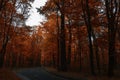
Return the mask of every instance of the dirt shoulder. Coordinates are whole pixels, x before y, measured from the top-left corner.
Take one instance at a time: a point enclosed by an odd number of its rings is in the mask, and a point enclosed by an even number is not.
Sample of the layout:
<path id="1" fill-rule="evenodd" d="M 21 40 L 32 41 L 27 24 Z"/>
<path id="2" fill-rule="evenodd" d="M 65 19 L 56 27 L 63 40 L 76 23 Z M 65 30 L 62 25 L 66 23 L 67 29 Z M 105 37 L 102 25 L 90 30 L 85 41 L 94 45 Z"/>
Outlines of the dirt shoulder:
<path id="1" fill-rule="evenodd" d="M 56 69 L 48 67 L 44 67 L 44 68 L 46 71 L 51 73 L 57 76 L 63 77 L 68 79 L 71 80 L 120 80 L 120 77 L 114 77 L 110 78 L 106 76 L 94 76 L 90 75 L 86 74 L 88 75 L 76 72 L 61 72 L 56 70 Z"/>
<path id="2" fill-rule="evenodd" d="M 88 79 L 84 77 L 84 76 L 79 73 L 71 72 L 65 72 L 57 71 L 56 69 L 48 67 L 44 67 L 44 68 L 46 71 L 55 75 L 61 77 L 71 80 L 88 80 Z"/>
<path id="3" fill-rule="evenodd" d="M 21 79 L 17 77 L 15 73 L 8 69 L 0 69 L 0 80 L 21 80 Z"/>

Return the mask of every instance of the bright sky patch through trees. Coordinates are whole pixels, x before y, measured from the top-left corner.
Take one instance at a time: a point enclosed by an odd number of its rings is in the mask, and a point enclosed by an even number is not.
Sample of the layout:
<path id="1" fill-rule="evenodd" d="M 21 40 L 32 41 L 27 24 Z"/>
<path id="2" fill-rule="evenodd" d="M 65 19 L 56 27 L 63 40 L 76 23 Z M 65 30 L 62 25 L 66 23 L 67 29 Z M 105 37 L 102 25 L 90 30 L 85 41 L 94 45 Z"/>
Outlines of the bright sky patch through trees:
<path id="1" fill-rule="evenodd" d="M 40 6 L 44 6 L 46 1 L 48 0 L 35 0 L 33 4 L 32 5 L 31 11 L 30 12 L 30 16 L 26 22 L 27 25 L 31 26 L 35 26 L 40 24 L 40 22 L 41 22 L 45 19 L 44 16 L 43 16 L 38 13 L 36 8 L 39 8 Z"/>

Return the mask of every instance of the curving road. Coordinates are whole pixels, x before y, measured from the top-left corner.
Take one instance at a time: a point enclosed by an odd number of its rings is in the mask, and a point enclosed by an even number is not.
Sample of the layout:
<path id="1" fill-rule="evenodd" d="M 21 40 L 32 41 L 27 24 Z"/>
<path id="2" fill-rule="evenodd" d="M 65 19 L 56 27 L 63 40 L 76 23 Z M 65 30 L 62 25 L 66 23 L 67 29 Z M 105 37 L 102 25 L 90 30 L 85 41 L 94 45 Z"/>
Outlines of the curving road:
<path id="1" fill-rule="evenodd" d="M 30 68 L 26 69 L 19 70 L 15 73 L 23 80 L 69 80 L 67 79 L 63 79 L 65 78 L 58 77 L 47 72 L 42 68 Z"/>

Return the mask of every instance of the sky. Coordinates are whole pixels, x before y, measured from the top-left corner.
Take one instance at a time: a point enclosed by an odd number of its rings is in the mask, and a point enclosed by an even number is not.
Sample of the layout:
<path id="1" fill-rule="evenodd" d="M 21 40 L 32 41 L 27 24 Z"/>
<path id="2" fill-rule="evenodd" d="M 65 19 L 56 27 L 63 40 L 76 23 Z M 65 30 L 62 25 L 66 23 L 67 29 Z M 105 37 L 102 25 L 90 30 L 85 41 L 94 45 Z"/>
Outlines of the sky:
<path id="1" fill-rule="evenodd" d="M 30 11 L 30 16 L 26 22 L 26 25 L 31 26 L 35 26 L 40 25 L 40 22 L 44 21 L 45 17 L 41 15 L 38 13 L 36 8 L 39 8 L 40 6 L 44 6 L 46 1 L 48 0 L 36 0 L 32 3 L 32 7 Z"/>

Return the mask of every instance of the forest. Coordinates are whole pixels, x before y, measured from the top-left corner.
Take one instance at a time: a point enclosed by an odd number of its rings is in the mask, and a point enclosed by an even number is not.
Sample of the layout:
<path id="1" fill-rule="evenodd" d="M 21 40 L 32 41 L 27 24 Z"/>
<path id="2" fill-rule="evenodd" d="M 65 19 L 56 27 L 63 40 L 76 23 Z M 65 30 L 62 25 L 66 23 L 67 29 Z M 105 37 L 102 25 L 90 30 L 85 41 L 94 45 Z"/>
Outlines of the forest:
<path id="1" fill-rule="evenodd" d="M 36 26 L 27 26 L 25 22 L 28 18 L 30 16 L 29 12 L 31 8 L 31 4 L 35 1 L 33 0 L 0 0 L 0 68 L 12 68 L 35 67 L 41 67 L 39 66 L 51 67 L 58 70 L 59 71 L 67 72 L 68 71 L 72 71 L 82 73 L 87 73 L 95 76 L 98 75 L 103 75 L 111 77 L 114 76 L 120 76 L 120 0 L 47 0 L 47 1 L 43 7 L 37 8 L 38 13 L 41 15 L 45 16 L 46 20 L 42 22 L 41 23 L 40 25 Z"/>

